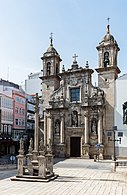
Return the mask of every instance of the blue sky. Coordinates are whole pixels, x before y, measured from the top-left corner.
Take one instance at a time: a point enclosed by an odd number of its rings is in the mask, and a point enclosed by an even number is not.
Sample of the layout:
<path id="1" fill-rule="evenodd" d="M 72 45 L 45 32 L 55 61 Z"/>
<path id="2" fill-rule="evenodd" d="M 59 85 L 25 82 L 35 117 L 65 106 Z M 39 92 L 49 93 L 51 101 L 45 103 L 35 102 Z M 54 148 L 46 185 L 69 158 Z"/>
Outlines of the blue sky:
<path id="1" fill-rule="evenodd" d="M 104 1 L 100 0 L 0 0 L 0 71 L 0 78 L 2 78 L 20 84 L 26 79 L 28 74 L 42 70 L 42 63 L 40 58 L 47 49 L 49 45 L 49 41 L 50 33 L 53 32 L 53 44 L 56 49 L 62 58 L 61 67 L 64 63 L 66 69 L 70 67 L 73 61 L 72 57 L 75 52 L 78 56 L 77 59 L 79 66 L 84 66 L 88 59 L 90 68 L 96 68 L 98 61 L 98 55 L 96 47 L 102 39 L 106 32 L 107 18 L 110 17 L 110 25 L 111 33 L 117 41 L 120 48 L 120 51 L 118 57 L 118 65 L 121 70 L 121 74 L 127 73 L 127 21 L 126 23 L 127 15 L 127 0 L 108 0 Z"/>

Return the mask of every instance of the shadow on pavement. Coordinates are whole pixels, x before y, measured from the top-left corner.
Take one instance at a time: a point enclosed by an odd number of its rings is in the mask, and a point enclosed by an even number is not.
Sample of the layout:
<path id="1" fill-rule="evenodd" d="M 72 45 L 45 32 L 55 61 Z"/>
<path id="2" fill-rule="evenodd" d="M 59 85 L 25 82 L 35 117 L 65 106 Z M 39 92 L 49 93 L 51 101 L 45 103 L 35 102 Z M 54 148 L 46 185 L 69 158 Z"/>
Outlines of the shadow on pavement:
<path id="1" fill-rule="evenodd" d="M 55 180 L 52 182 L 82 182 L 84 180 L 89 181 L 87 180 L 94 181 L 99 181 L 106 182 L 104 181 L 108 182 L 106 181 L 115 182 L 127 183 L 126 181 L 117 179 L 112 179 L 102 178 L 98 179 L 100 178 L 93 178 L 79 177 L 64 176 L 60 176 Z"/>
<path id="2" fill-rule="evenodd" d="M 62 161 L 66 160 L 66 158 L 54 158 L 53 160 L 53 164 L 56 164 Z"/>

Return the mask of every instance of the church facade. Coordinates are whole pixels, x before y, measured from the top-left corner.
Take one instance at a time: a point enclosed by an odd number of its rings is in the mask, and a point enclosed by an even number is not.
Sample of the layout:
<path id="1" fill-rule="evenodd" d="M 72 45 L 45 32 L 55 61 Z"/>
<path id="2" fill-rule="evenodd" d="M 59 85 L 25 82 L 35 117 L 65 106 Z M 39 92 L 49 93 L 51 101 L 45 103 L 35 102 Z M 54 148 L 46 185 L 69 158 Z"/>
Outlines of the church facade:
<path id="1" fill-rule="evenodd" d="M 92 75 L 94 70 L 90 68 L 87 61 L 83 68 L 79 66 L 75 54 L 73 62 L 70 68 L 66 71 L 64 65 L 60 73 L 60 62 L 62 61 L 59 54 L 53 46 L 52 36 L 50 42 L 50 46 L 41 58 L 43 64 L 42 89 L 43 112 L 44 114 L 43 122 L 44 138 L 44 143 L 45 147 L 50 141 L 52 147 L 53 153 L 56 157 L 73 157 L 92 158 L 98 154 L 100 159 L 109 158 L 113 155 L 114 148 L 113 138 L 110 132 L 113 131 L 114 123 L 115 92 L 115 81 L 117 78 L 120 71 L 117 65 L 117 57 L 119 49 L 117 42 L 110 33 L 110 29 L 108 24 L 106 33 L 103 39 L 97 47 L 98 55 L 98 66 L 96 70 L 98 74 L 98 86 L 93 86 L 92 81 Z"/>

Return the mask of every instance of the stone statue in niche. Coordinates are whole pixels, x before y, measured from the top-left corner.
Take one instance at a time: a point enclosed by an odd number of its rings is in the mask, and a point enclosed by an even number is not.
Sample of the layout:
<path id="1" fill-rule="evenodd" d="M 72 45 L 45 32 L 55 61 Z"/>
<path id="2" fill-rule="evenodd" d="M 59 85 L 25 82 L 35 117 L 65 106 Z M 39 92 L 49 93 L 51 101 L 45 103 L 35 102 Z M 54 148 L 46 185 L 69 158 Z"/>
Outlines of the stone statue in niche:
<path id="1" fill-rule="evenodd" d="M 91 133 L 95 135 L 97 134 L 97 123 L 96 119 L 93 119 L 91 123 Z"/>
<path id="2" fill-rule="evenodd" d="M 72 114 L 72 126 L 77 127 L 78 127 L 78 115 L 77 111 L 73 111 Z"/>
<path id="3" fill-rule="evenodd" d="M 58 120 L 56 120 L 55 125 L 55 132 L 56 134 L 60 134 L 60 121 Z"/>

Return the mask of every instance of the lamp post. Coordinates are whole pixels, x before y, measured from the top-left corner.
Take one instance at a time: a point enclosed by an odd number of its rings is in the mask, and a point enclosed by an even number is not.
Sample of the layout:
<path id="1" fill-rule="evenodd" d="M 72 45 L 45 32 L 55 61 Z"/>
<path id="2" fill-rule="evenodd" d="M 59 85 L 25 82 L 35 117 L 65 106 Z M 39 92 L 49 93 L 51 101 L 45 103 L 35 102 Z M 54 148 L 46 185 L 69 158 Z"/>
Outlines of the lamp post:
<path id="1" fill-rule="evenodd" d="M 114 152 L 112 160 L 115 161 L 116 161 L 116 157 L 115 148 L 115 143 L 117 140 L 115 138 L 115 130 L 117 130 L 117 125 L 115 129 L 115 126 L 113 126 L 113 133 L 114 137 L 112 141 L 113 141 L 113 144 Z"/>
<path id="2" fill-rule="evenodd" d="M 117 139 L 115 137 L 115 131 L 117 130 L 117 126 L 113 126 L 113 139 L 109 138 L 108 142 L 109 141 L 113 141 L 113 151 L 114 149 L 112 160 L 115 161 L 116 161 L 116 157 L 115 144 L 116 141 L 120 143 L 121 145 L 121 138 Z"/>

